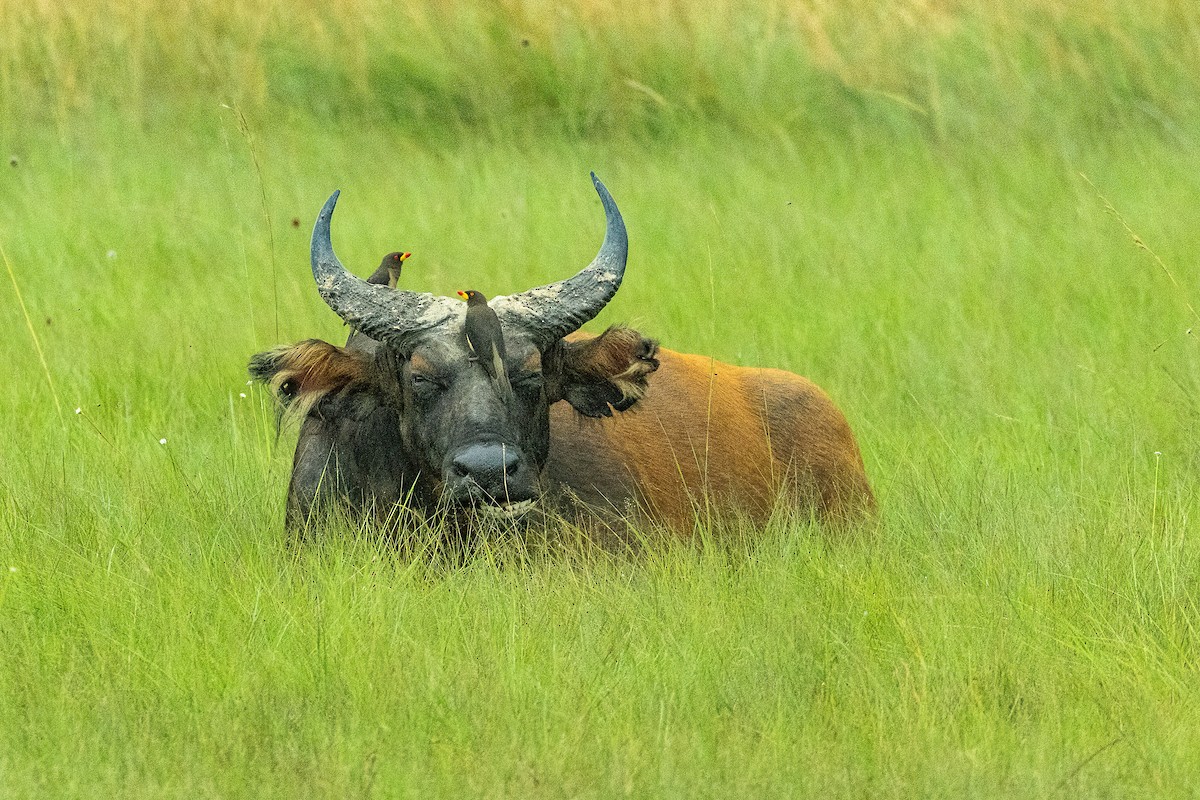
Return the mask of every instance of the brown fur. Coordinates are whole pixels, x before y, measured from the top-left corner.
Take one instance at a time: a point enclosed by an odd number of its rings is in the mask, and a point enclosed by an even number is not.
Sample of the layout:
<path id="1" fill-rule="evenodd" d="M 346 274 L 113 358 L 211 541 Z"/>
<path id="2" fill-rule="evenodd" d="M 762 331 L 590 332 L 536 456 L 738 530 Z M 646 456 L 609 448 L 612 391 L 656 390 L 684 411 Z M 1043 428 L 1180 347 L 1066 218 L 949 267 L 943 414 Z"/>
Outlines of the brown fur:
<path id="1" fill-rule="evenodd" d="M 827 521 L 849 521 L 871 514 L 875 506 L 858 447 L 844 416 L 822 390 L 803 377 L 779 370 L 736 367 L 700 356 L 657 350 L 659 368 L 640 403 L 627 412 L 585 427 L 570 419 L 572 412 L 564 403 L 552 407 L 550 472 L 561 471 L 571 485 L 585 484 L 584 500 L 617 506 L 631 502 L 643 506 L 650 516 L 679 531 L 690 530 L 698 515 L 713 507 L 746 513 L 756 522 L 766 522 L 779 499 L 788 499 Z"/>
<path id="2" fill-rule="evenodd" d="M 250 374 L 265 383 L 279 400 L 287 417 L 301 420 L 326 395 L 367 380 L 368 372 L 367 364 L 363 357 L 352 351 L 315 339 L 310 339 L 291 345 L 283 346 L 255 355 L 250 364 Z"/>

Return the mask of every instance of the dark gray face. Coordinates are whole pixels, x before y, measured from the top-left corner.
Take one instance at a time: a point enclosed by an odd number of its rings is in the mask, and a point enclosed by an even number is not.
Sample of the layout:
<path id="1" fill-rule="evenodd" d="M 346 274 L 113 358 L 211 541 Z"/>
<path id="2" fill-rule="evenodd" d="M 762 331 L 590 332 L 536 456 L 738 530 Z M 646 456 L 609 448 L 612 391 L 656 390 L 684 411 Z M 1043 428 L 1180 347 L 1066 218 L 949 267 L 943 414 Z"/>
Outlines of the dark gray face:
<path id="1" fill-rule="evenodd" d="M 438 476 L 441 499 L 453 505 L 475 504 L 497 508 L 507 515 L 521 513 L 540 493 L 538 477 L 547 457 L 549 444 L 549 402 L 542 370 L 542 355 L 527 335 L 506 330 L 508 382 L 492 379 L 479 361 L 472 361 L 463 335 L 442 328 L 416 340 L 410 353 L 402 354 L 396 365 L 404 440 L 425 475 Z"/>
<path id="2" fill-rule="evenodd" d="M 249 374 L 271 387 L 286 410 L 303 417 L 288 495 L 289 523 L 307 525 L 322 508 L 341 503 L 353 512 L 389 518 L 395 503 L 430 512 L 442 506 L 473 506 L 480 514 L 505 520 L 518 518 L 534 504 L 542 490 L 539 475 L 547 462 L 551 404 L 567 401 L 581 417 L 602 418 L 630 409 L 648 388 L 648 377 L 658 367 L 656 343 L 631 329 L 616 326 L 595 337 L 584 336 L 553 341 L 543 351 L 526 331 L 507 331 L 507 359 L 502 380 L 492 379 L 479 361 L 470 361 L 460 321 L 410 337 L 407 350 L 355 334 L 344 348 L 314 338 L 254 355 Z"/>

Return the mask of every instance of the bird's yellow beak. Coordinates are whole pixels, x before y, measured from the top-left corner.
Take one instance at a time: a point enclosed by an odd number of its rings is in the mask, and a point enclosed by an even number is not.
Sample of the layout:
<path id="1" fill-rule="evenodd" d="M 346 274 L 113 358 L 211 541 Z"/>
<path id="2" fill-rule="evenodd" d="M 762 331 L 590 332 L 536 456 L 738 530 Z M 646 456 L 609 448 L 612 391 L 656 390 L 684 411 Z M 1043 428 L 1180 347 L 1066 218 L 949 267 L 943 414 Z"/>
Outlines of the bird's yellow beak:
<path id="1" fill-rule="evenodd" d="M 463 300 L 468 300 L 468 296 L 466 292 L 459 290 L 461 291 L 457 291 L 457 295 Z"/>
<path id="2" fill-rule="evenodd" d="M 400 261 L 403 261 L 411 257 L 411 252 L 402 252 L 399 257 Z"/>

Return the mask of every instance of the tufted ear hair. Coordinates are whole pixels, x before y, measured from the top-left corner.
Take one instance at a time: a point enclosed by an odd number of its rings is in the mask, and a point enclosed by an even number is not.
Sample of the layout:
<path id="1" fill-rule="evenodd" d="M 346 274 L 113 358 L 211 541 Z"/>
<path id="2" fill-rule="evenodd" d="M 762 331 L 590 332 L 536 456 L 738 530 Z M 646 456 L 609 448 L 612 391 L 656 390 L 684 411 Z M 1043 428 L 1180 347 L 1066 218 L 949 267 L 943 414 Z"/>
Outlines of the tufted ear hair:
<path id="1" fill-rule="evenodd" d="M 614 411 L 624 411 L 632 407 L 644 394 L 648 385 L 648 376 L 660 366 L 656 357 L 658 343 L 627 327 L 613 326 L 599 336 L 562 340 L 558 345 L 551 360 L 552 368 L 547 381 L 550 403 L 565 399 L 581 414 L 594 418 L 611 416 Z"/>
<path id="2" fill-rule="evenodd" d="M 363 354 L 332 345 L 321 340 L 309 339 L 292 345 L 282 346 L 252 356 L 248 367 L 251 377 L 269 387 L 281 405 L 281 414 L 291 418 L 303 418 L 322 398 L 351 386 L 365 382 L 368 377 L 368 362 Z"/>

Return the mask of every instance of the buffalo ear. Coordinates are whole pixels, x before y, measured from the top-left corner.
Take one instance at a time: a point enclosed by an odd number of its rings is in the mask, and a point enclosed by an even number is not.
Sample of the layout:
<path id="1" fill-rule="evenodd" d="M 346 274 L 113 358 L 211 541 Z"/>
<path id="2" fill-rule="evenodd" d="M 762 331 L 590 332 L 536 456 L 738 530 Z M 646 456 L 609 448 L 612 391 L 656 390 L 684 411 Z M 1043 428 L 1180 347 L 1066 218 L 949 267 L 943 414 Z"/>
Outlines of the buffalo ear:
<path id="1" fill-rule="evenodd" d="M 304 416 L 318 402 L 326 396 L 367 380 L 367 361 L 359 354 L 317 339 L 310 339 L 291 345 L 280 347 L 253 355 L 248 366 L 250 376 L 270 388 L 282 407 L 282 414 Z"/>
<path id="2" fill-rule="evenodd" d="M 614 325 L 597 337 L 561 341 L 556 349 L 548 382 L 550 401 L 566 400 L 581 414 L 594 418 L 611 416 L 614 411 L 626 411 L 644 395 L 648 385 L 648 376 L 658 368 L 657 352 L 658 343 L 629 328 Z"/>

